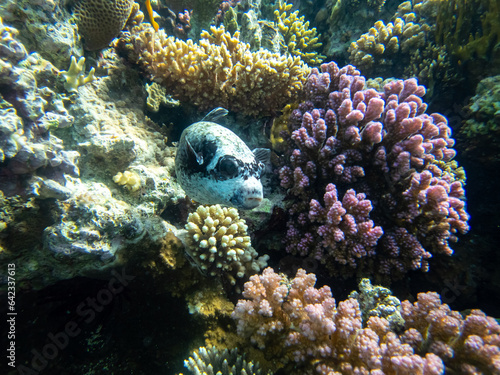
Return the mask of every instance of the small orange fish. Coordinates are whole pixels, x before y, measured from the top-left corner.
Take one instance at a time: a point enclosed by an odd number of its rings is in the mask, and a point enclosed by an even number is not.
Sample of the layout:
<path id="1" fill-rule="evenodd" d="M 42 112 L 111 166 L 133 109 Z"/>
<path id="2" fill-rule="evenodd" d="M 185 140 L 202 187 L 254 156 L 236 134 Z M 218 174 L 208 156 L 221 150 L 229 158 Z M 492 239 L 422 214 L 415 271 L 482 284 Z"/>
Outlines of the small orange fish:
<path id="1" fill-rule="evenodd" d="M 156 32 L 158 32 L 159 28 L 159 27 L 158 23 L 154 20 L 153 13 L 153 11 L 150 0 L 146 0 L 146 3 L 145 3 L 149 16 L 151 24 Z"/>

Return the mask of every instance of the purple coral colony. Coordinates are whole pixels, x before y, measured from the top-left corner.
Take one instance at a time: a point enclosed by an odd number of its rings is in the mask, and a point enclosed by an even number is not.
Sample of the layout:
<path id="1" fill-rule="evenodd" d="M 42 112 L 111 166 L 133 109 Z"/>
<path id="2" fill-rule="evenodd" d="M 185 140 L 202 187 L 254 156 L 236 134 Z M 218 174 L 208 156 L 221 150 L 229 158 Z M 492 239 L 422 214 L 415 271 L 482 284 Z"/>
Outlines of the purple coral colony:
<path id="1" fill-rule="evenodd" d="M 381 92 L 365 88 L 365 79 L 352 65 L 339 69 L 334 62 L 321 65 L 321 73 L 314 67 L 304 88 L 306 99 L 290 115 L 289 158 L 290 164 L 280 169 L 281 186 L 287 189 L 292 202 L 287 225 L 286 251 L 303 256 L 309 255 L 340 270 L 370 267 L 383 274 L 392 275 L 418 269 L 428 270 L 428 259 L 434 254 L 453 254 L 448 242 L 456 242 L 457 234 L 469 231 L 463 184 L 455 175 L 449 165 L 455 155 L 454 144 L 446 118 L 438 114 L 426 115 L 427 106 L 422 100 L 426 90 L 415 79 L 399 80 L 386 84 Z"/>
<path id="2" fill-rule="evenodd" d="M 0 5 L 0 254 L 3 314 L 7 322 L 2 368 L 5 374 L 108 374 L 285 375 L 500 374 L 500 299 L 498 236 L 500 197 L 498 190 L 500 107 L 500 7 L 497 0 L 357 0 L 286 1 L 282 0 L 128 0 L 4 1 Z M 175 163 L 181 132 L 216 107 L 225 107 L 230 114 L 210 120 L 230 129 L 260 156 L 264 197 L 259 207 L 246 211 L 212 202 L 203 205 L 187 196 L 176 175 L 187 163 Z M 223 151 L 208 136 L 202 150 L 190 150 L 200 180 L 212 185 L 245 174 L 236 154 Z M 217 166 L 234 159 L 234 176 L 217 175 Z M 214 155 L 220 158 L 204 176 Z M 263 156 L 265 147 L 271 150 L 269 162 Z"/>

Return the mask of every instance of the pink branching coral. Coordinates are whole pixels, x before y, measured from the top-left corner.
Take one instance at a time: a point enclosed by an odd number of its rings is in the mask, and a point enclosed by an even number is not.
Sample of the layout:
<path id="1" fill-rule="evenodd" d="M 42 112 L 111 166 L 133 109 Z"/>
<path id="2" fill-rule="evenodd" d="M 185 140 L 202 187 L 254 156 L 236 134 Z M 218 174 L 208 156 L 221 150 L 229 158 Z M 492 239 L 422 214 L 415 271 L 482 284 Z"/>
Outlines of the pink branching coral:
<path id="1" fill-rule="evenodd" d="M 451 162 L 456 153 L 452 148 L 454 144 L 446 119 L 438 114 L 425 115 L 427 105 L 421 100 L 426 90 L 413 79 L 391 82 L 384 87 L 384 93 L 364 88 L 365 80 L 352 65 L 340 69 L 334 62 L 321 65 L 321 73 L 314 68 L 305 86 L 307 100 L 299 105 L 290 117 L 288 125 L 289 134 L 283 135 L 290 145 L 285 164 L 280 170 L 281 185 L 287 189 L 290 219 L 287 225 L 286 248 L 288 252 L 305 256 L 309 255 L 327 264 L 335 271 L 341 270 L 345 273 L 356 268 L 369 272 L 399 277 L 409 270 L 428 270 L 428 259 L 434 254 L 453 254 L 449 244 L 457 240 L 457 233 L 465 233 L 468 229 L 468 215 L 465 210 L 463 179 L 458 179 L 461 169 Z"/>
<path id="2" fill-rule="evenodd" d="M 446 370 L 469 374 L 490 373 L 500 373 L 500 326 L 494 319 L 475 309 L 465 319 L 457 312 L 442 304 L 437 293 L 422 293 L 418 295 L 418 301 L 413 304 L 407 301 L 402 302 L 402 315 L 405 320 L 403 332 L 392 332 L 387 319 L 372 316 L 364 323 L 358 302 L 352 298 L 336 304 L 329 287 L 315 288 L 316 276 L 299 269 L 294 279 L 288 280 L 286 276 L 277 274 L 270 268 L 266 268 L 261 275 L 253 275 L 245 285 L 243 295 L 244 299 L 239 301 L 232 315 L 237 322 L 237 330 L 239 335 L 248 339 L 260 348 L 279 357 L 286 369 L 296 368 L 301 373 L 315 372 L 319 374 L 444 374 Z"/>
<path id="3" fill-rule="evenodd" d="M 175 24 L 173 28 L 175 36 L 181 39 L 187 39 L 187 35 L 191 28 L 191 19 L 192 11 L 184 10 L 183 12 L 179 12 L 176 18 L 176 20 Z"/>
<path id="4" fill-rule="evenodd" d="M 460 313 L 451 310 L 448 305 L 442 304 L 438 293 L 419 293 L 417 302 L 412 304 L 408 301 L 403 301 L 401 314 L 405 320 L 405 331 L 400 337 L 402 341 L 410 345 L 417 353 L 431 352 L 439 356 L 450 370 L 454 373 L 471 374 L 500 374 L 500 326 L 494 318 L 486 316 L 481 310 L 473 310 L 464 319 Z"/>

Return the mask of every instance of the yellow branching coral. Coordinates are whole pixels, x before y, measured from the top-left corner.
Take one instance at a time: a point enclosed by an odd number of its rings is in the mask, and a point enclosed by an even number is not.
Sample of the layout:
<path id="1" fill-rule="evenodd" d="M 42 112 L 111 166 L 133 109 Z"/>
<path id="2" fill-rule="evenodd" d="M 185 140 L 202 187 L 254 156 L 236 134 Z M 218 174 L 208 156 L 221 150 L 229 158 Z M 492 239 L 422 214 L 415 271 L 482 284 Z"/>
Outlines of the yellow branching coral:
<path id="1" fill-rule="evenodd" d="M 293 104 L 288 104 L 282 111 L 282 115 L 274 119 L 271 129 L 270 138 L 273 150 L 283 152 L 286 145 L 284 140 L 281 135 L 281 131 L 288 131 L 288 126 L 287 126 L 289 118 L 295 108 L 296 109 L 298 106 L 297 102 Z"/>
<path id="2" fill-rule="evenodd" d="M 449 53 L 463 63 L 468 60 L 478 58 L 490 60 L 498 49 L 500 42 L 500 2 L 497 0 L 479 0 L 463 1 L 451 0 L 449 1 L 442 1 L 437 5 L 436 34 L 436 43 L 447 47 Z M 497 59 L 500 54 L 496 52 Z"/>
<path id="3" fill-rule="evenodd" d="M 400 51 L 404 53 L 417 49 L 425 45 L 426 34 L 431 28 L 426 24 L 414 23 L 415 17 L 414 13 L 409 13 L 403 18 L 396 18 L 394 22 L 391 22 L 386 25 L 380 20 L 375 23 L 368 33 L 364 34 L 355 42 L 351 43 L 349 49 L 350 57 L 350 61 L 359 68 L 371 68 L 374 64 L 381 65 L 391 65 L 394 54 Z"/>
<path id="4" fill-rule="evenodd" d="M 304 16 L 298 17 L 299 11 L 291 12 L 292 4 L 288 4 L 280 0 L 279 7 L 274 13 L 278 29 L 283 36 L 289 53 L 295 56 L 299 56 L 305 61 L 310 64 L 315 64 L 319 65 L 323 60 L 326 57 L 314 51 L 319 48 L 322 44 L 318 42 L 319 38 L 319 35 L 317 35 L 316 28 L 309 29 L 309 21 L 305 22 Z"/>
<path id="5" fill-rule="evenodd" d="M 141 181 L 140 177 L 137 173 L 129 171 L 124 171 L 123 173 L 119 172 L 113 177 L 113 181 L 119 185 L 123 186 L 127 189 L 131 191 L 137 191 L 141 186 Z"/>
<path id="6" fill-rule="evenodd" d="M 249 115 L 263 115 L 270 114 L 283 108 L 286 104 L 297 100 L 309 73 L 310 69 L 299 57 L 287 57 L 264 50 L 251 53 L 249 45 L 240 41 L 238 31 L 232 36 L 221 27 L 202 32 L 199 44 L 195 44 L 192 40 L 183 41 L 172 37 L 167 37 L 162 29 L 156 34 L 148 23 L 143 23 L 131 28 L 129 39 L 120 40 L 119 44 L 129 51 L 133 49 L 129 56 L 143 66 L 155 81 L 163 85 L 177 99 L 190 102 L 205 110 L 217 107 L 222 107 Z"/>
<path id="7" fill-rule="evenodd" d="M 85 58 L 81 56 L 77 63 L 75 56 L 71 56 L 71 63 L 68 71 L 60 71 L 60 75 L 65 79 L 64 88 L 69 92 L 76 92 L 79 87 L 93 81 L 95 77 L 94 78 L 95 69 L 93 68 L 89 71 L 88 75 L 85 75 Z"/>
<path id="8" fill-rule="evenodd" d="M 244 220 L 239 218 L 237 209 L 213 205 L 211 206 L 199 206 L 196 212 L 190 214 L 185 228 L 187 230 L 186 239 L 187 252 L 203 273 L 212 276 L 224 274 L 234 285 L 236 281 L 235 277 L 240 278 L 257 272 L 267 265 L 268 255 L 257 258 L 257 253 L 251 246 L 250 238 L 247 233 L 247 226 Z"/>

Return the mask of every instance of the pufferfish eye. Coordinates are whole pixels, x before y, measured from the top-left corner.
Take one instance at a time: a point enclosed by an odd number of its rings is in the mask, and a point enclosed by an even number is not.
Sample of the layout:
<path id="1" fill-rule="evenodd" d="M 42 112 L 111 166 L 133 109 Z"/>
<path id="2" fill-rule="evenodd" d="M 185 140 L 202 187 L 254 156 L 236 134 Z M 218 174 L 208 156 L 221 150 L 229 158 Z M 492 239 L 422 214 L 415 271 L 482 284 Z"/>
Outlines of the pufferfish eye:
<path id="1" fill-rule="evenodd" d="M 238 174 L 238 169 L 239 171 L 238 164 L 236 158 L 235 158 L 231 156 L 223 156 L 219 161 L 216 168 L 217 168 L 219 176 L 226 179 L 233 178 L 237 176 Z"/>

